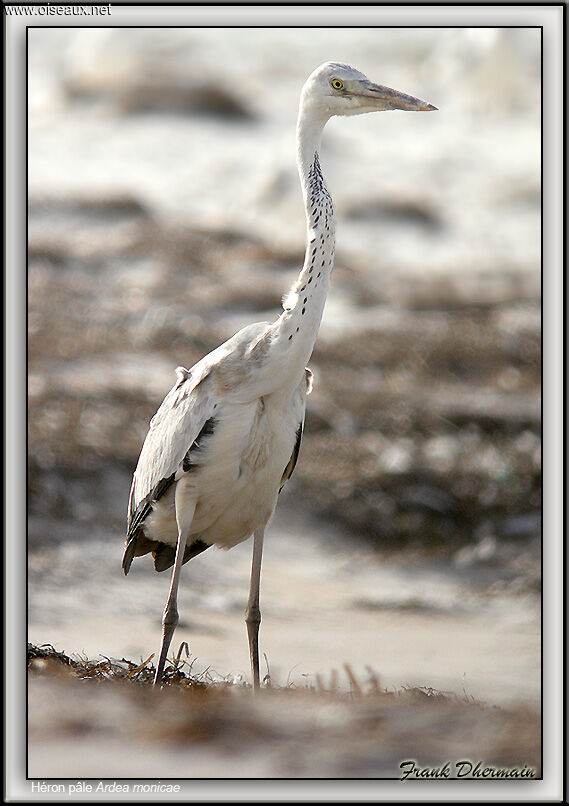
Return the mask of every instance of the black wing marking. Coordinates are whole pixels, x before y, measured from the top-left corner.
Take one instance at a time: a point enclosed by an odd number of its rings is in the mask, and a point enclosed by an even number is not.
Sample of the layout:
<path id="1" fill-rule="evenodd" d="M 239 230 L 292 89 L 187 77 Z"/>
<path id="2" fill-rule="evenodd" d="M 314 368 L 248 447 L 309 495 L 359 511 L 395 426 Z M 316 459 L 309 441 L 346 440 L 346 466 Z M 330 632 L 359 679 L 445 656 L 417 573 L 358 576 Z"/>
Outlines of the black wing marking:
<path id="1" fill-rule="evenodd" d="M 279 493 L 280 493 L 284 485 L 290 478 L 294 470 L 297 463 L 303 432 L 303 422 L 301 422 L 298 427 L 296 434 L 296 440 L 292 455 L 287 465 L 284 469 L 279 488 Z"/>
<path id="2" fill-rule="evenodd" d="M 142 540 L 141 529 L 144 522 L 152 510 L 154 505 L 168 490 L 175 481 L 175 473 L 160 481 L 139 504 L 133 514 L 129 524 L 127 535 L 127 542 L 122 565 L 125 575 L 129 572 L 134 557 L 141 553 L 147 553 L 152 550 L 155 561 L 155 570 L 164 570 L 174 564 L 175 548 L 158 541 Z M 182 464 L 184 472 L 188 472 L 196 464 L 191 462 L 191 453 L 203 447 L 205 438 L 214 433 L 217 418 L 211 417 L 204 424 L 198 435 L 184 457 Z M 184 557 L 184 563 L 209 546 L 201 541 L 196 541 L 187 548 Z M 190 556 L 187 556 L 189 551 L 199 544 L 203 545 Z"/>
<path id="3" fill-rule="evenodd" d="M 129 572 L 134 556 L 136 557 L 137 541 L 143 522 L 152 510 L 154 503 L 159 500 L 168 490 L 175 481 L 175 473 L 168 477 L 159 481 L 153 489 L 139 504 L 133 514 L 129 524 L 127 535 L 127 543 L 124 554 L 122 565 L 125 576 Z"/>
<path id="4" fill-rule="evenodd" d="M 214 432 L 216 424 L 216 418 L 211 416 L 204 424 L 198 435 L 192 444 L 184 457 L 182 465 L 184 472 L 188 472 L 198 463 L 192 463 L 191 458 L 191 452 L 203 448 L 204 441 L 206 437 L 211 436 Z"/>
<path id="5" fill-rule="evenodd" d="M 133 514 L 128 531 L 128 536 L 132 536 L 137 531 L 152 509 L 152 504 L 161 499 L 175 481 L 175 473 L 168 477 L 159 481 L 150 493 L 141 501 Z"/>

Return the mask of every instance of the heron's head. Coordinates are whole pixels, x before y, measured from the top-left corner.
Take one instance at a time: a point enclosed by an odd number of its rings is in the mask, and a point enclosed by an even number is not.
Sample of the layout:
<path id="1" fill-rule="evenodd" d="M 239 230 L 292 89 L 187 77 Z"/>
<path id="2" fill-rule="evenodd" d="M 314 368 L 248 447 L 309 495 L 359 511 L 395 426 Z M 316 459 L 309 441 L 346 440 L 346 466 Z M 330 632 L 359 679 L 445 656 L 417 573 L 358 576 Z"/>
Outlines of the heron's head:
<path id="1" fill-rule="evenodd" d="M 387 87 L 372 82 L 362 73 L 348 65 L 329 62 L 318 67 L 307 79 L 302 92 L 302 104 L 314 114 L 327 119 L 335 115 L 352 115 L 386 110 L 429 111 L 436 110 L 436 107 L 417 98 Z"/>

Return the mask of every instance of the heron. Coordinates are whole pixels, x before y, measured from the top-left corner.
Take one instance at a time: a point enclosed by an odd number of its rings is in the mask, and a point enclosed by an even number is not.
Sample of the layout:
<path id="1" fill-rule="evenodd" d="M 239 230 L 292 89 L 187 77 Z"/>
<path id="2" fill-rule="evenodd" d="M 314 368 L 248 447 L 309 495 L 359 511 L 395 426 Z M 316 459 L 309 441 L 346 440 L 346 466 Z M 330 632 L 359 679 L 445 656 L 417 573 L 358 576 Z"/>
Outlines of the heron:
<path id="1" fill-rule="evenodd" d="M 302 269 L 282 303 L 282 311 L 275 321 L 249 324 L 190 368 L 177 367 L 175 382 L 151 421 L 132 481 L 128 510 L 126 546 L 122 566 L 126 576 L 134 558 L 152 553 L 156 572 L 173 567 L 170 588 L 162 620 L 162 640 L 153 685 L 160 685 L 170 643 L 178 622 L 177 596 L 182 565 L 213 545 L 229 549 L 253 536 L 251 577 L 245 617 L 254 692 L 260 688 L 259 660 L 260 582 L 264 534 L 275 509 L 279 493 L 295 469 L 304 426 L 306 399 L 312 388 L 312 373 L 307 367 L 317 337 L 334 264 L 335 236 L 334 207 L 320 167 L 319 148 L 324 126 L 331 117 L 390 110 L 429 111 L 437 108 L 418 98 L 370 81 L 364 74 L 344 63 L 328 62 L 319 66 L 307 79 L 301 92 L 296 132 L 297 160 L 307 225 L 307 243 Z"/>

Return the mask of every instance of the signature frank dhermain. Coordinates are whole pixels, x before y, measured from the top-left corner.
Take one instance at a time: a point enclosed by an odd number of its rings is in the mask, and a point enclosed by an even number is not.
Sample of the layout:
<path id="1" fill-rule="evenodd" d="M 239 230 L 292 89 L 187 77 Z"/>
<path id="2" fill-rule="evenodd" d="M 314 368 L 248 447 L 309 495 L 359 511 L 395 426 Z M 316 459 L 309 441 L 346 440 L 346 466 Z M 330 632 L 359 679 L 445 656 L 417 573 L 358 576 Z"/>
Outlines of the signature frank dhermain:
<path id="1" fill-rule="evenodd" d="M 448 761 L 437 767 L 421 767 L 413 760 L 405 760 L 400 763 L 401 775 L 401 780 L 416 779 L 460 779 L 464 778 L 477 779 L 520 779 L 525 778 L 530 779 L 536 777 L 536 769 L 524 764 L 512 767 L 499 767 L 487 765 L 482 761 L 475 762 L 468 760 L 464 760 L 453 762 Z"/>

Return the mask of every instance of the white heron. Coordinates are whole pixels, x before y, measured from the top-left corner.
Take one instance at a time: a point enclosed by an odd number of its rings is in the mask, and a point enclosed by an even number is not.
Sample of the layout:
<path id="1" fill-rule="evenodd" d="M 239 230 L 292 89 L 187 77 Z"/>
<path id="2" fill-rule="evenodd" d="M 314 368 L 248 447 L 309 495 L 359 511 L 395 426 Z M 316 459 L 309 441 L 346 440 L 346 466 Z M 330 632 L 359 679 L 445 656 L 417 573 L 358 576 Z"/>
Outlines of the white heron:
<path id="1" fill-rule="evenodd" d="M 163 635 L 154 684 L 160 683 L 169 646 L 178 621 L 177 594 L 182 565 L 212 545 L 229 549 L 254 535 L 250 588 L 246 617 L 254 690 L 259 688 L 258 630 L 261 619 L 259 604 L 260 577 L 264 532 L 276 507 L 278 493 L 295 468 L 303 429 L 306 397 L 311 388 L 312 373 L 306 368 L 318 333 L 334 262 L 335 230 L 332 201 L 321 171 L 318 152 L 323 127 L 332 116 L 391 110 L 429 111 L 437 108 L 415 97 L 371 82 L 364 74 L 346 64 L 324 63 L 312 73 L 302 88 L 297 126 L 297 159 L 307 219 L 307 244 L 303 268 L 283 302 L 283 311 L 275 321 L 248 325 L 188 370 L 180 366 L 176 371 L 177 381 L 152 419 L 135 471 L 130 494 L 126 546 L 123 561 L 124 574 L 128 574 L 133 558 L 152 552 L 157 572 L 174 566 L 169 593 L 163 616 Z"/>

